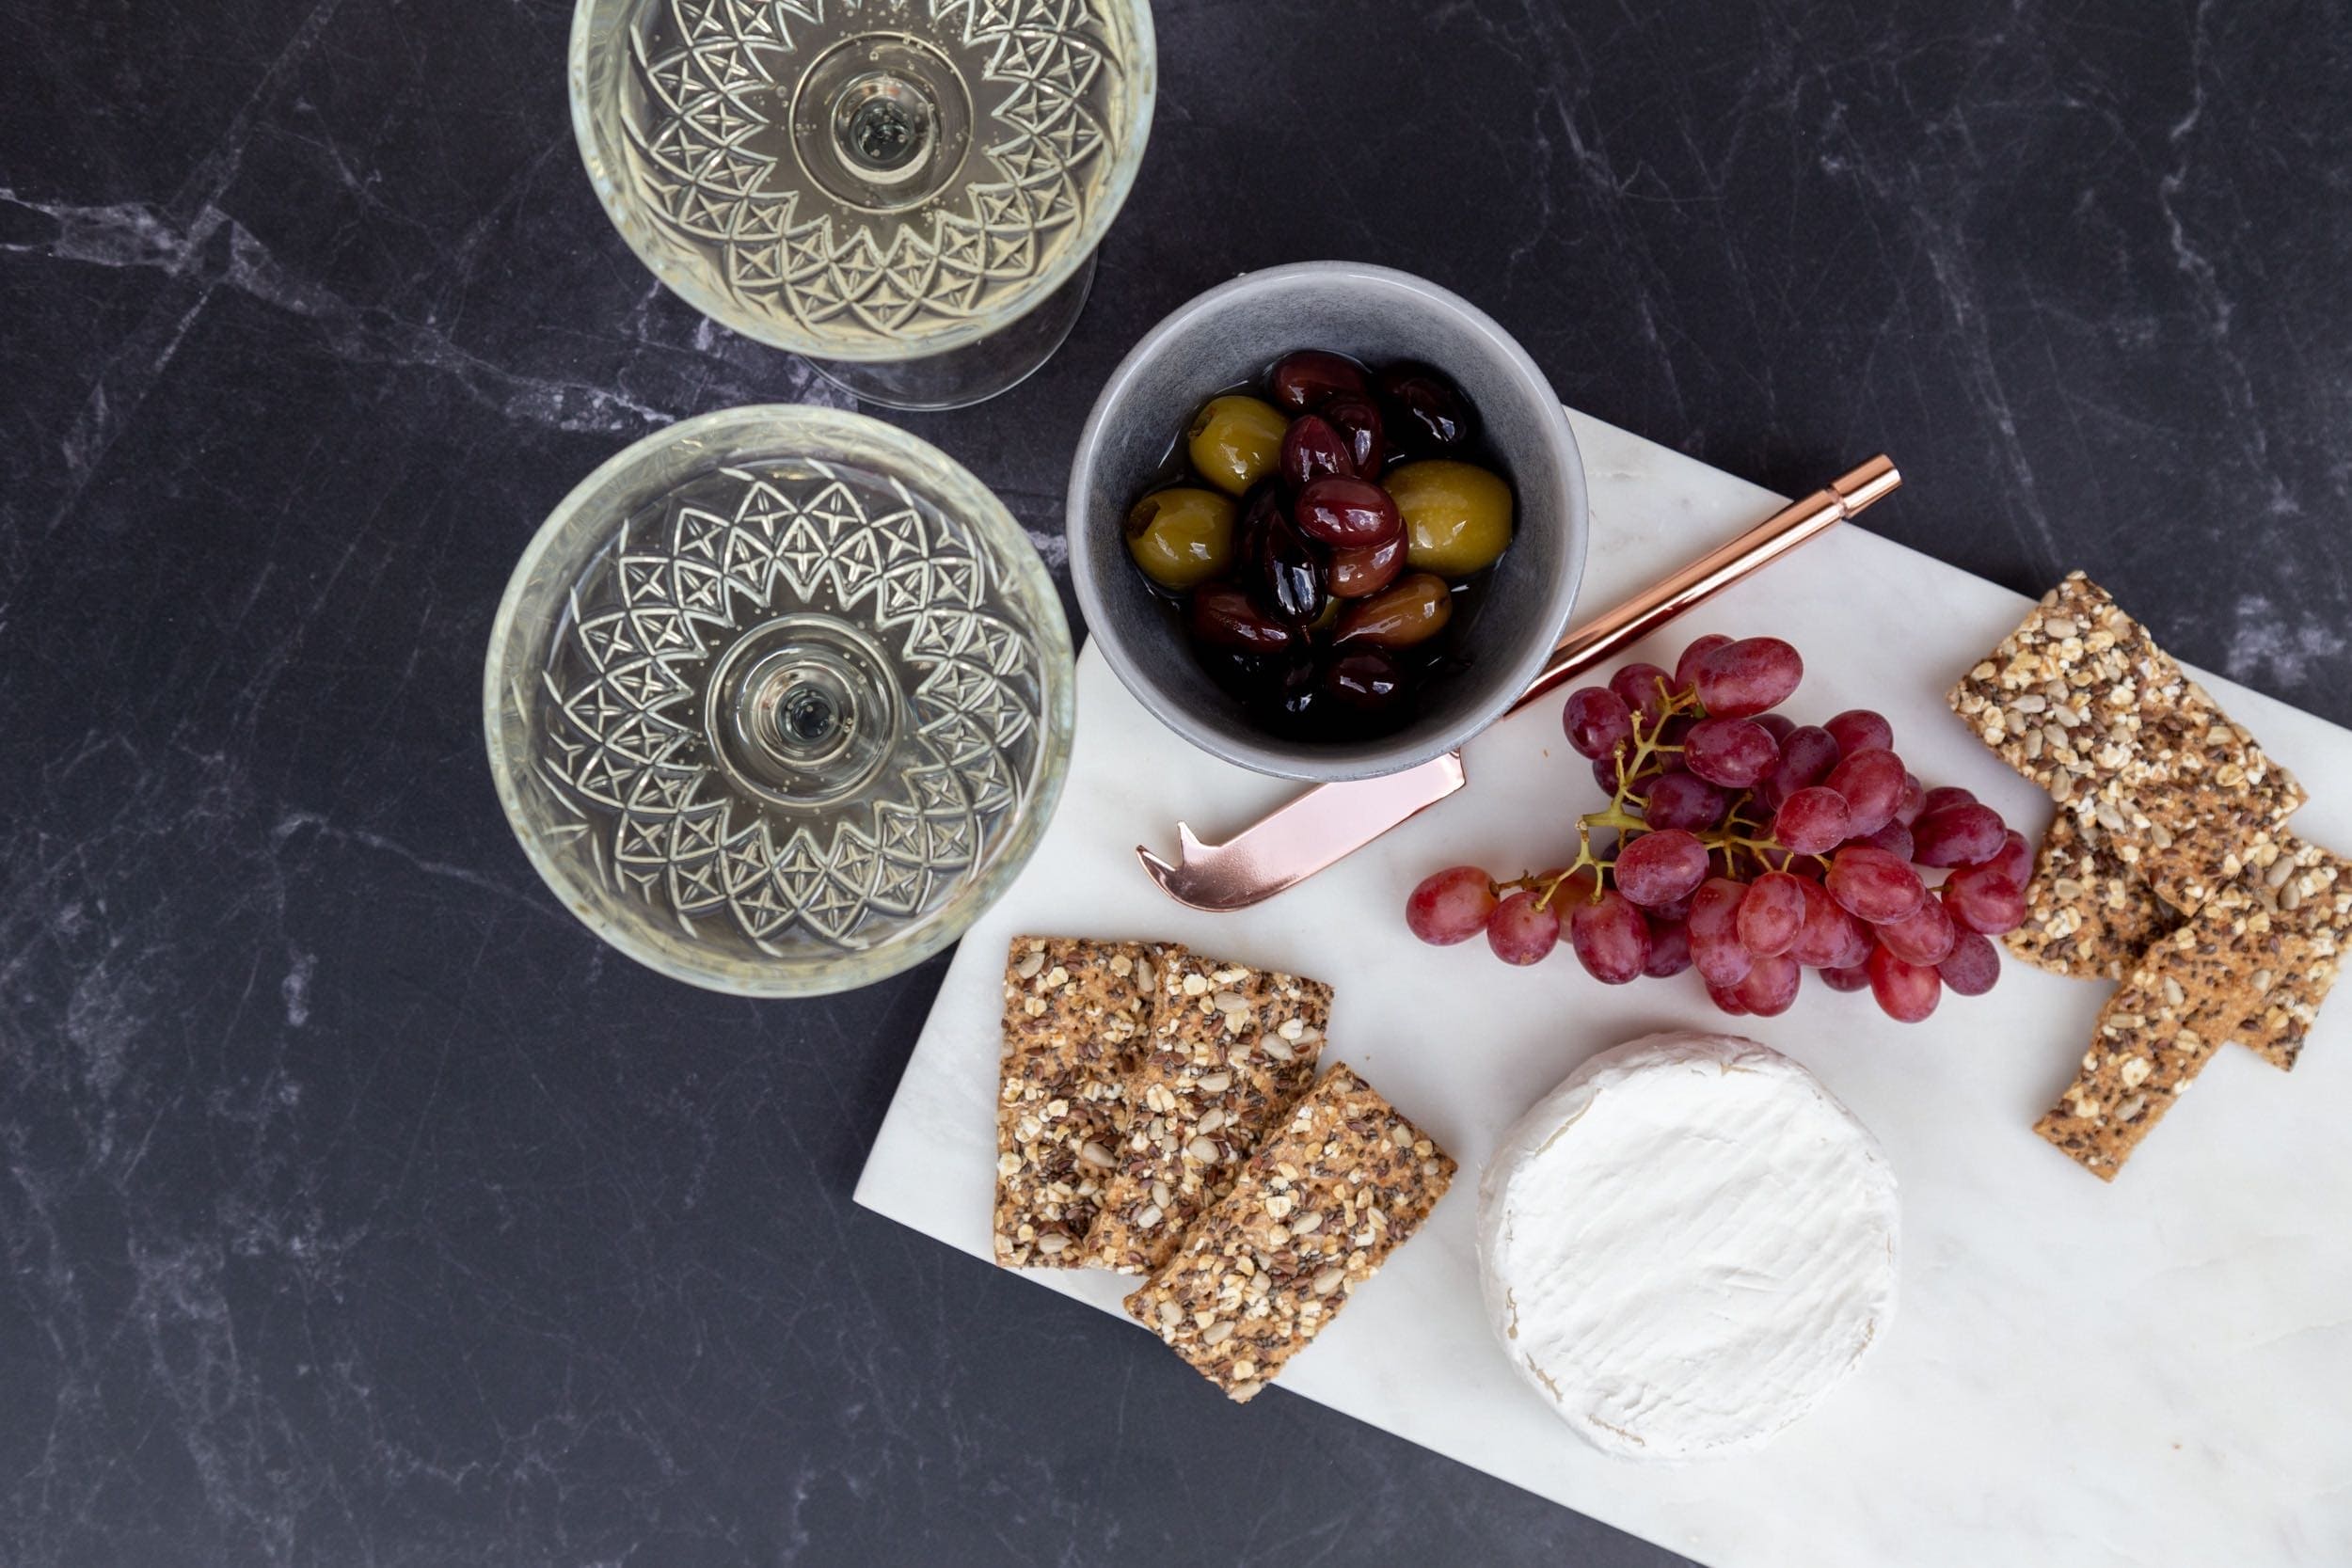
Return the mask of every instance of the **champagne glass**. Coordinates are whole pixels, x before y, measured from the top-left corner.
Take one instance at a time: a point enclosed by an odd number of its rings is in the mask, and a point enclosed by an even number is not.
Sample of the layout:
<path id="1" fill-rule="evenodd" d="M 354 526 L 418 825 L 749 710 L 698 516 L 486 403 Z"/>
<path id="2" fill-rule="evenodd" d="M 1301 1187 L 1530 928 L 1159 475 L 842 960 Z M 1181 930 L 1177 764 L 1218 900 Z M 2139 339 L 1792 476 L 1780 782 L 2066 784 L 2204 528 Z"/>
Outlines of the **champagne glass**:
<path id="1" fill-rule="evenodd" d="M 811 995 L 862 985 L 907 968 L 953 942 L 1026 863 L 1059 797 L 1073 729 L 1074 672 L 1068 626 L 1050 578 L 1011 515 L 972 475 L 927 443 L 859 414 L 805 405 L 734 409 L 688 420 L 632 446 L 591 475 L 548 519 L 518 563 L 495 621 L 484 687 L 491 769 L 508 818 L 536 869 L 569 908 L 614 947 L 660 972 L 705 987 L 752 995 Z"/>
<path id="2" fill-rule="evenodd" d="M 579 0 L 571 40 L 570 87 L 576 132 L 595 189 L 627 242 L 667 286 L 729 329 L 810 357 L 823 374 L 862 400 L 906 410 L 956 407 L 998 394 L 1037 370 L 1065 340 L 1086 301 L 1096 248 L 1130 190 L 1148 138 L 1155 90 L 1153 34 L 1148 0 Z"/>

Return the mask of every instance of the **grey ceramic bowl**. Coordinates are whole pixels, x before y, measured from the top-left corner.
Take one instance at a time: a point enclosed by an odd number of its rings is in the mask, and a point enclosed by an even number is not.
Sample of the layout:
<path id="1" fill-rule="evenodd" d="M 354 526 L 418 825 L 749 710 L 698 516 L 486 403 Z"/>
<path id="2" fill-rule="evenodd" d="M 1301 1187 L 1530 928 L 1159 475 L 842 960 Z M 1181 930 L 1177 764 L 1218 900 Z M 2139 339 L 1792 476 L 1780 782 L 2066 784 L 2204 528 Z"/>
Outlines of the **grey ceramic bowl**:
<path id="1" fill-rule="evenodd" d="M 1405 769 L 1457 747 L 1500 717 L 1534 679 L 1566 626 L 1583 566 L 1588 536 L 1587 495 L 1580 454 L 1558 399 L 1527 354 L 1487 316 L 1454 293 L 1405 273 L 1354 262 L 1306 262 L 1249 274 L 1196 297 L 1149 332 L 1112 375 L 1082 432 L 1073 467 L 1066 519 L 1072 573 L 1089 629 L 1125 686 L 1166 724 L 1210 752 L 1261 772 L 1318 782 L 1364 778 Z M 1378 740 L 1319 744 L 1286 740 L 1256 728 L 1195 662 L 1173 609 L 1150 590 L 1124 550 L 1122 521 L 1134 499 L 1159 472 L 1192 412 L 1210 395 L 1259 378 L 1279 353 L 1303 346 L 1337 350 L 1367 362 L 1422 359 L 1453 374 L 1477 407 L 1487 442 L 1507 470 L 1518 496 L 1517 533 L 1465 641 L 1475 661 L 1431 689 L 1412 724 Z"/>

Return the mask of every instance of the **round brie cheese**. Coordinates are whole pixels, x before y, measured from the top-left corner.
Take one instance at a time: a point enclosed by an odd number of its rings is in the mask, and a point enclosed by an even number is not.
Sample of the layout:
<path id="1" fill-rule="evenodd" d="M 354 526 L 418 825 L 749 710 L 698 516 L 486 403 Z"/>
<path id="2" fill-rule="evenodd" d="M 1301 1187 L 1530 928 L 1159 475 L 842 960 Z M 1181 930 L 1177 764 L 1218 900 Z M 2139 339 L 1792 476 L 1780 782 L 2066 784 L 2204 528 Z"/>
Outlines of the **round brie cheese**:
<path id="1" fill-rule="evenodd" d="M 1890 1323 L 1896 1300 L 1898 1206 L 1894 1173 L 1870 1133 L 1805 1069 L 1753 1040 L 1677 1031 L 1643 1037 L 1586 1061 L 1508 1132 L 1482 1179 L 1479 1245 L 1486 1305 L 1516 1370 L 1584 1437 L 1610 1453 L 1657 1459 L 1717 1454 L 1755 1445 L 1799 1418 L 1851 1370 Z"/>

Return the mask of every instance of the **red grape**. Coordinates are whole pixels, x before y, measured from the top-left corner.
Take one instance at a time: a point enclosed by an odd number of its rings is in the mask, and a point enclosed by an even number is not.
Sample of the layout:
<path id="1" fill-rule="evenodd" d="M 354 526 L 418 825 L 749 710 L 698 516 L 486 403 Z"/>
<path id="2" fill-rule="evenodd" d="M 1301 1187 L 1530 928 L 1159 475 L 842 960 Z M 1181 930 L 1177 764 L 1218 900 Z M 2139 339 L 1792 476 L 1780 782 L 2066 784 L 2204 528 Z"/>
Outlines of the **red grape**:
<path id="1" fill-rule="evenodd" d="M 1984 935 L 1972 931 L 1958 932 L 1954 948 L 1937 966 L 1943 984 L 1958 995 L 1973 997 L 1989 991 L 1998 980 L 2001 963 L 1996 945 Z"/>
<path id="2" fill-rule="evenodd" d="M 1650 828 L 1696 830 L 1711 828 L 1722 820 L 1730 802 L 1728 794 L 1689 772 L 1668 772 L 1649 784 L 1645 795 L 1644 819 Z"/>
<path id="3" fill-rule="evenodd" d="M 1748 789 L 1772 772 L 1780 760 L 1780 747 L 1771 733 L 1756 721 L 1742 719 L 1708 718 L 1692 726 L 1684 740 L 1683 763 L 1690 772 L 1706 781 L 1731 789 Z"/>
<path id="4" fill-rule="evenodd" d="M 1899 920 L 1915 911 L 1926 896 L 1925 887 L 1912 866 L 1882 849 L 1867 846 L 1850 846 L 1837 850 L 1823 882 L 1830 895 L 1846 910 L 1875 926 Z"/>
<path id="5" fill-rule="evenodd" d="M 1645 913 L 1650 917 L 1654 929 L 1661 922 L 1678 923 L 1687 921 L 1692 900 L 1691 895 L 1656 906 L 1645 908 Z"/>
<path id="6" fill-rule="evenodd" d="M 1850 957 L 1858 948 L 1866 948 L 1870 941 L 1862 924 L 1834 901 L 1820 885 L 1805 880 L 1803 884 L 1805 906 L 1804 921 L 1790 947 L 1789 955 L 1807 967 L 1820 968 L 1860 961 L 1860 955 Z"/>
<path id="7" fill-rule="evenodd" d="M 1712 982 L 1708 982 L 1705 987 L 1710 1002 L 1723 1013 L 1732 1017 L 1746 1016 L 1749 1010 L 1739 999 L 1734 990 L 1717 986 Z"/>
<path id="8" fill-rule="evenodd" d="M 1772 871 L 1753 881 L 1738 909 L 1736 929 L 1740 940 L 1754 955 L 1768 956 L 1786 953 L 1796 940 L 1806 912 L 1805 882 L 1785 871 Z"/>
<path id="9" fill-rule="evenodd" d="M 1681 920 L 1667 920 L 1652 917 L 1649 922 L 1651 942 L 1650 956 L 1643 973 L 1649 978 L 1667 978 L 1692 967 L 1691 943 L 1687 927 Z"/>
<path id="10" fill-rule="evenodd" d="M 1637 906 L 1653 907 L 1691 895 L 1707 879 L 1709 863 L 1708 849 L 1695 835 L 1684 830 L 1669 829 L 1642 833 L 1620 847 L 1614 864 L 1617 889 Z"/>
<path id="11" fill-rule="evenodd" d="M 1583 687 L 1570 693 L 1563 709 L 1563 728 L 1571 746 L 1580 755 L 1597 761 L 1612 758 L 1619 746 L 1632 741 L 1631 715 L 1626 703 L 1613 691 L 1597 687 Z"/>
<path id="12" fill-rule="evenodd" d="M 1957 786 L 1941 786 L 1925 792 L 1922 804 L 1923 811 L 1934 811 L 1949 805 L 1976 804 L 1976 797 L 1967 789 Z"/>
<path id="13" fill-rule="evenodd" d="M 1713 878 L 1705 882 L 1692 897 L 1688 926 L 1693 965 L 1712 987 L 1735 986 L 1749 972 L 1754 957 L 1739 939 L 1737 928 L 1738 912 L 1747 891 L 1743 884 L 1726 878 Z"/>
<path id="14" fill-rule="evenodd" d="M 1936 968 L 1908 962 L 1883 946 L 1874 949 L 1867 961 L 1867 974 L 1872 992 L 1884 1013 L 1900 1022 L 1921 1022 L 1933 1012 L 1940 998 L 1941 980 Z"/>
<path id="15" fill-rule="evenodd" d="M 1842 752 L 1849 756 L 1863 750 L 1893 748 L 1891 725 L 1885 718 L 1873 710 L 1851 709 L 1840 713 L 1828 720 L 1823 727 L 1837 741 Z"/>
<path id="16" fill-rule="evenodd" d="M 1864 965 L 1876 942 L 1875 934 L 1877 927 L 1867 925 L 1840 908 L 1838 911 L 1845 923 L 1841 928 L 1843 942 L 1841 947 L 1830 963 L 1821 967 L 1850 968 Z"/>
<path id="17" fill-rule="evenodd" d="M 1755 716 L 1753 721 L 1766 729 L 1772 736 L 1776 743 L 1785 741 L 1798 726 L 1785 715 L 1776 711 Z"/>
<path id="18" fill-rule="evenodd" d="M 1942 900 L 1928 897 L 1912 915 L 1877 927 L 1877 942 L 1907 962 L 1927 965 L 1936 964 L 1951 952 L 1957 938 L 1957 927 Z"/>
<path id="19" fill-rule="evenodd" d="M 1664 689 L 1674 684 L 1670 673 L 1652 663 L 1636 662 L 1624 666 L 1608 682 L 1609 689 L 1622 699 L 1630 709 L 1641 714 L 1645 724 L 1655 724 L 1663 715 L 1668 696 Z"/>
<path id="20" fill-rule="evenodd" d="M 1979 863 L 2022 888 L 2030 886 L 2034 859 L 2033 849 L 2023 834 L 2013 829 L 2006 832 L 2002 849 L 1987 861 Z"/>
<path id="21" fill-rule="evenodd" d="M 1560 923 L 1557 901 L 1539 909 L 1540 891 L 1519 890 L 1502 900 L 1493 912 L 1486 928 L 1487 941 L 1496 957 L 1514 966 L 1533 965 L 1549 955 L 1560 938 Z"/>
<path id="22" fill-rule="evenodd" d="M 1898 820 L 1887 823 L 1876 832 L 1858 840 L 1882 849 L 1907 863 L 1913 859 L 1915 845 L 1910 829 Z"/>
<path id="23" fill-rule="evenodd" d="M 2008 830 L 1996 813 L 1981 804 L 1968 802 L 1929 807 L 1913 825 L 1916 862 L 1930 866 L 1944 867 L 1970 865 L 1991 859 L 2003 849 Z"/>
<path id="24" fill-rule="evenodd" d="M 1693 678 L 1700 699 L 1711 716 L 1730 718 L 1751 717 L 1776 707 L 1795 691 L 1803 677 L 1803 660 L 1795 648 L 1780 639 L 1765 637 L 1742 639 L 1714 649 L 1697 661 Z"/>
<path id="25" fill-rule="evenodd" d="M 1569 921 L 1570 940 L 1578 958 L 1595 978 L 1611 985 L 1628 983 L 1641 974 L 1650 958 L 1650 934 L 1645 916 L 1629 900 L 1614 891 L 1604 891 L 1597 900 L 1576 902 Z"/>
<path id="26" fill-rule="evenodd" d="M 1906 772 L 1903 792 L 1893 819 L 1908 829 L 1924 810 L 1925 791 L 1920 780 L 1914 774 Z"/>
<path id="27" fill-rule="evenodd" d="M 1408 896 L 1406 914 L 1407 927 L 1422 942 L 1436 945 L 1449 945 L 1464 942 L 1485 930 L 1499 903 L 1489 876 L 1481 868 L 1461 864 L 1426 877 Z"/>
<path id="28" fill-rule="evenodd" d="M 1779 805 L 1799 789 L 1820 784 L 1839 761 L 1838 748 L 1827 732 L 1816 726 L 1800 726 L 1781 739 L 1781 761 L 1757 789 L 1757 801 L 1766 811 L 1776 811 Z"/>
<path id="29" fill-rule="evenodd" d="M 1802 983 L 1802 970 L 1794 959 L 1785 955 L 1756 956 L 1748 974 L 1731 990 L 1745 1010 L 1756 1016 L 1771 1017 L 1786 1012 L 1795 1000 Z"/>
<path id="30" fill-rule="evenodd" d="M 1852 992 L 1867 989 L 1870 983 L 1866 964 L 1858 964 L 1853 966 L 1826 968 L 1820 972 L 1824 982 L 1836 991 Z"/>
<path id="31" fill-rule="evenodd" d="M 1953 872 L 1944 882 L 1941 898 L 1954 920 L 1967 928 L 1991 936 L 2001 935 L 2022 925 L 2027 913 L 2027 901 L 2022 889 L 1990 863 L 1964 867 Z"/>
<path id="32" fill-rule="evenodd" d="M 1867 836 L 1891 821 L 1900 800 L 1906 773 L 1900 759 L 1893 752 L 1883 749 L 1850 750 L 1826 780 L 1826 786 L 1843 797 L 1849 808 L 1851 836 Z"/>
<path id="33" fill-rule="evenodd" d="M 1678 691 L 1694 689 L 1699 662 L 1719 648 L 1728 645 L 1733 640 L 1721 634 L 1706 634 L 1692 641 L 1678 657 L 1673 675 L 1674 684 Z"/>
<path id="34" fill-rule="evenodd" d="M 1834 849 L 1849 836 L 1851 822 L 1849 807 L 1843 797 L 1826 786 L 1815 785 L 1797 790 L 1779 806 L 1772 822 L 1773 836 L 1785 847 L 1799 853 L 1819 854 Z"/>

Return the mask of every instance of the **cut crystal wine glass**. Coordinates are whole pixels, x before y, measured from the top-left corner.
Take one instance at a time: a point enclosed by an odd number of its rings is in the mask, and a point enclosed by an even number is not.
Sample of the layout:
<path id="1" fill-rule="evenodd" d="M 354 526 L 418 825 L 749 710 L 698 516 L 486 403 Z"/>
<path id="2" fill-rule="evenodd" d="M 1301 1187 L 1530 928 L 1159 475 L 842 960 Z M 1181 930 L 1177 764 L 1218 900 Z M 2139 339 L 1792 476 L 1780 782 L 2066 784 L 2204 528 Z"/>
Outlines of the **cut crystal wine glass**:
<path id="1" fill-rule="evenodd" d="M 516 570 L 494 627 L 484 689 L 488 751 L 501 802 L 532 862 L 569 908 L 615 947 L 661 972 L 712 989 L 759 995 L 814 994 L 862 985 L 910 966 L 952 942 L 1020 871 L 1052 813 L 1068 762 L 1074 677 L 1069 631 L 1052 581 L 1010 514 L 969 473 L 927 444 L 871 419 L 833 409 L 788 406 L 741 408 L 689 420 L 627 450 L 592 475 L 547 520 Z"/>
<path id="2" fill-rule="evenodd" d="M 1131 188 L 1148 137 L 1155 90 L 1154 43 L 1148 0 L 579 0 L 573 29 L 569 84 L 577 135 L 596 190 L 628 243 L 667 286 L 728 328 L 811 357 L 828 377 L 864 400 L 901 408 L 948 408 L 995 395 L 1034 372 L 1064 341 L 1085 302 L 1095 250 Z"/>

